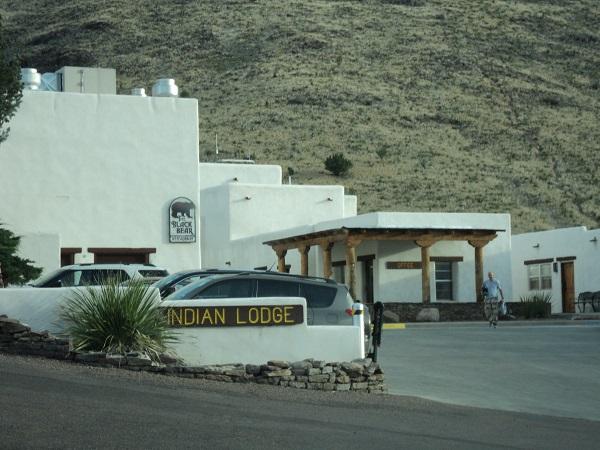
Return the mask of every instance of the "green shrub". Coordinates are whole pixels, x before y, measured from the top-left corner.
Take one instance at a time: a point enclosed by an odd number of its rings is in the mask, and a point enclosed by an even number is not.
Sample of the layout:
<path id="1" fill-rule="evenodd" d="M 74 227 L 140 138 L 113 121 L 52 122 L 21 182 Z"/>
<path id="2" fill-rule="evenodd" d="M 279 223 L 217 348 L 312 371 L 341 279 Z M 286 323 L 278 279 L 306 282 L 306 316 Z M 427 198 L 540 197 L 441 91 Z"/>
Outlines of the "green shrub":
<path id="1" fill-rule="evenodd" d="M 536 292 L 536 293 L 526 296 L 520 298 L 522 309 L 522 313 L 526 319 L 535 318 L 549 318 L 551 311 L 551 294 L 544 292 Z"/>
<path id="2" fill-rule="evenodd" d="M 74 290 L 61 309 L 60 318 L 65 321 L 65 331 L 73 340 L 75 351 L 97 351 L 119 353 L 134 351 L 147 353 L 153 360 L 158 360 L 160 355 L 167 350 L 167 343 L 177 340 L 167 325 L 167 317 L 159 306 L 154 292 L 141 282 L 135 281 L 123 288 L 114 279 L 99 287 L 90 287 Z"/>
<path id="3" fill-rule="evenodd" d="M 336 176 L 343 176 L 347 174 L 354 164 L 341 153 L 336 153 L 326 158 L 325 162 L 325 166 L 326 170 L 330 172 Z"/>

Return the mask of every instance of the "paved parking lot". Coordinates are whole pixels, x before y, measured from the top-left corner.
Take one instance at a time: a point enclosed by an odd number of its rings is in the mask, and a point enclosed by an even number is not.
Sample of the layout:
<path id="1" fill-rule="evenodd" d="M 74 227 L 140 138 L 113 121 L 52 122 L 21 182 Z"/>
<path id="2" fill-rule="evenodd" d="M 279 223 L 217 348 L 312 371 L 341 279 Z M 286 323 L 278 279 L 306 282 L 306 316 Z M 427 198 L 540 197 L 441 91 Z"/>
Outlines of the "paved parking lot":
<path id="1" fill-rule="evenodd" d="M 586 321 L 572 325 L 538 325 L 504 322 L 496 329 L 489 329 L 486 323 L 407 325 L 407 329 L 385 330 L 379 360 L 385 371 L 390 393 L 415 396 L 454 404 L 558 416 L 600 420 L 600 321 Z"/>

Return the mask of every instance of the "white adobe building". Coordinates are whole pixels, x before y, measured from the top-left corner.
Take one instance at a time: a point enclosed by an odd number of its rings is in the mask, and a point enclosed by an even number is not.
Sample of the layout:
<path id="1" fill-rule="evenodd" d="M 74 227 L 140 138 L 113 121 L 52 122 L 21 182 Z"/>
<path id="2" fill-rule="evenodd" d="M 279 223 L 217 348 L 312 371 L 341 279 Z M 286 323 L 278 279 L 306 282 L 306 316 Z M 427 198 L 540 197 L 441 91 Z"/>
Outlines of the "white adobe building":
<path id="1" fill-rule="evenodd" d="M 25 89 L 22 104 L 10 124 L 12 132 L 0 148 L 0 222 L 23 238 L 20 253 L 48 271 L 70 262 L 149 262 L 174 271 L 192 268 L 275 268 L 305 274 L 333 277 L 348 284 L 359 300 L 393 302 L 474 302 L 486 271 L 495 271 L 503 284 L 506 296 L 511 299 L 511 227 L 509 214 L 376 213 L 357 215 L 357 197 L 345 195 L 343 186 L 311 186 L 282 184 L 281 167 L 269 165 L 198 163 L 198 100 L 175 97 L 172 83 L 166 96 L 115 95 L 113 72 L 107 69 L 63 68 L 62 90 L 57 82 L 57 92 Z M 175 216 L 173 206 L 182 199 L 190 199 L 193 209 L 182 214 L 194 224 L 193 240 L 174 242 L 171 224 Z M 84 80 L 96 80 L 84 86 Z"/>
<path id="2" fill-rule="evenodd" d="M 588 230 L 585 226 L 559 229 L 513 235 L 512 246 L 513 287 L 515 298 L 523 297 L 541 291 L 551 294 L 552 313 L 576 313 L 575 302 L 580 293 L 600 291 L 600 229 Z"/>

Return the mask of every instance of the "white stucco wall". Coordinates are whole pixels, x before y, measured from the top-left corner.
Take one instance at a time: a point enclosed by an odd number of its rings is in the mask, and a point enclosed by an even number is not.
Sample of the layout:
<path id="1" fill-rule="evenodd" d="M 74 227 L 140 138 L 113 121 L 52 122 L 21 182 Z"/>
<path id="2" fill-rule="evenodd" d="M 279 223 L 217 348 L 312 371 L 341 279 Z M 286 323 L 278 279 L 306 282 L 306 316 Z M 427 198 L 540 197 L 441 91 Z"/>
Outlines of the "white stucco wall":
<path id="1" fill-rule="evenodd" d="M 557 263 L 557 258 L 574 257 L 574 268 L 575 298 L 580 292 L 589 291 L 600 291 L 600 229 L 589 230 L 585 227 L 573 227 L 560 229 L 514 235 L 512 239 L 512 274 L 515 297 L 526 296 L 533 292 L 529 291 L 527 267 L 523 262 L 532 260 L 551 259 Z M 560 262 L 558 262 L 557 272 L 552 271 L 552 288 L 549 292 L 552 296 L 552 313 L 563 312 L 562 303 L 561 276 Z"/>
<path id="2" fill-rule="evenodd" d="M 281 360 L 296 361 L 308 358 L 330 361 L 348 361 L 364 357 L 364 325 L 359 321 L 350 326 L 308 326 L 306 316 L 306 300 L 302 298 L 253 298 L 247 299 L 164 301 L 161 306 L 219 306 L 302 305 L 304 312 L 303 323 L 289 326 L 247 326 L 208 328 L 179 328 L 175 329 L 179 341 L 172 345 L 177 355 L 190 365 L 237 363 L 249 363 L 262 364 L 269 360 Z M 60 308 L 76 288 L 18 288 L 16 289 L 0 289 L 0 314 L 5 314 L 26 324 L 34 331 L 47 330 L 53 334 L 64 334 L 64 324 L 59 318 Z M 154 289 L 155 301 L 159 301 L 158 290 Z"/>
<path id="3" fill-rule="evenodd" d="M 344 198 L 344 217 L 349 217 L 358 215 L 357 214 L 357 196 L 353 195 L 345 195 Z"/>
<path id="4" fill-rule="evenodd" d="M 314 358 L 327 361 L 348 361 L 364 357 L 364 329 L 362 325 L 342 326 L 308 326 L 306 319 L 306 300 L 302 298 L 274 298 L 254 298 L 248 299 L 164 301 L 161 305 L 165 307 L 198 306 L 226 306 L 287 305 L 302 304 L 304 311 L 304 320 L 302 324 L 283 326 L 239 326 L 233 327 L 197 328 L 185 327 L 176 329 L 180 341 L 173 345 L 174 350 L 189 365 L 240 363 L 264 364 L 267 360 L 277 360 L 298 361 L 307 358 Z"/>
<path id="5" fill-rule="evenodd" d="M 200 238 L 193 244 L 169 244 L 168 239 L 168 207 L 172 199 L 183 195 L 198 203 L 198 125 L 197 99 L 165 98 L 25 91 L 21 106 L 10 124 L 11 132 L 0 153 L 0 191 L 2 195 L 0 218 L 16 234 L 46 233 L 59 235 L 61 247 L 102 247 L 125 248 L 157 248 L 150 261 L 173 271 L 182 268 L 200 266 Z"/>
<path id="6" fill-rule="evenodd" d="M 60 238 L 58 234 L 51 234 L 33 233 L 21 236 L 20 244 L 17 253 L 19 257 L 29 259 L 35 262 L 35 266 L 43 269 L 42 276 L 60 267 Z"/>
<path id="7" fill-rule="evenodd" d="M 337 217 L 343 217 L 344 211 L 344 188 L 340 186 L 315 186 L 293 185 L 272 186 L 245 184 L 230 184 L 230 239 L 236 239 L 292 227 L 300 224 L 315 223 Z"/>
<path id="8" fill-rule="evenodd" d="M 280 185 L 282 178 L 282 170 L 280 166 L 273 165 L 240 164 L 230 163 L 199 163 L 200 189 L 206 189 L 226 183 L 232 182 L 273 185 Z"/>

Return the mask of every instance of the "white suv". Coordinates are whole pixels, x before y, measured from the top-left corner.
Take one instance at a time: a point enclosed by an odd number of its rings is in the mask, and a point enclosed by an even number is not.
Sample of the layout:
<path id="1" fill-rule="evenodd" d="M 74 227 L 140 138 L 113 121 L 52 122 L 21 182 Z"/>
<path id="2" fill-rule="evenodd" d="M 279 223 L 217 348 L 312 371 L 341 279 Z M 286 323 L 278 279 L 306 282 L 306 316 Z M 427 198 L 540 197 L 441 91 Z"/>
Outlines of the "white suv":
<path id="1" fill-rule="evenodd" d="M 150 277 L 162 277 L 168 275 L 168 271 L 150 264 L 77 264 L 63 267 L 41 278 L 32 284 L 35 287 L 66 287 L 79 286 L 98 285 L 102 284 L 108 280 L 114 280 L 121 282 L 132 279 Z"/>

